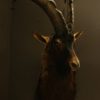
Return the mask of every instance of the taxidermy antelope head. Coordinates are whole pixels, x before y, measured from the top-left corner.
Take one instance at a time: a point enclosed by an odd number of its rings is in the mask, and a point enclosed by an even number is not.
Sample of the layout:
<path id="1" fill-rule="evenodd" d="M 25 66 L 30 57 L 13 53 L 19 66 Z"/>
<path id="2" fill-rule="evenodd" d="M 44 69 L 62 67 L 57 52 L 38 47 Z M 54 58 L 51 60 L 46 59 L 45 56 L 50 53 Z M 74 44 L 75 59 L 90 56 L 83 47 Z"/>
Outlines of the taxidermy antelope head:
<path id="1" fill-rule="evenodd" d="M 73 21 L 72 17 L 71 16 L 73 16 L 71 11 L 73 11 L 70 9 L 74 9 L 68 5 L 69 7 L 69 13 L 70 15 L 69 14 L 67 21 L 69 23 L 66 24 L 64 17 L 61 11 L 56 8 L 56 2 L 55 4 L 54 0 L 33 0 L 33 2 L 34 2 L 42 8 L 46 13 L 50 19 L 50 20 L 53 25 L 55 32 L 53 36 L 45 36 L 41 35 L 38 33 L 34 33 L 33 35 L 36 39 L 41 41 L 42 42 L 46 45 L 45 48 L 45 52 L 48 53 L 49 56 L 53 55 L 52 61 L 54 58 L 54 62 L 56 59 L 56 64 L 57 62 L 59 66 L 59 62 L 61 64 L 67 63 L 70 66 L 71 70 L 76 71 L 79 67 L 80 66 L 79 61 L 74 51 L 73 47 L 74 43 L 78 37 L 79 37 L 81 33 L 78 32 L 73 34 L 72 31 L 70 31 Z M 68 0 L 71 1 L 68 3 L 72 3 L 72 0 Z M 68 27 L 69 24 L 69 29 Z"/>
<path id="2" fill-rule="evenodd" d="M 45 36 L 41 35 L 38 33 L 34 33 L 33 36 L 38 40 L 44 43 L 45 45 L 44 53 L 43 58 L 42 69 L 39 81 L 38 92 L 39 95 L 38 96 L 39 100 L 40 100 L 75 100 L 70 98 L 74 97 L 70 95 L 74 93 L 69 91 L 74 91 L 74 85 L 75 87 L 74 81 L 74 77 L 76 76 L 73 76 L 75 72 L 79 69 L 80 64 L 78 59 L 73 48 L 74 43 L 80 35 L 80 33 L 79 32 L 75 33 L 74 34 L 72 30 L 73 24 L 73 17 L 74 19 L 73 12 L 73 0 L 65 0 L 66 3 L 67 1 L 67 14 L 68 12 L 67 20 L 65 20 L 63 13 L 59 10 L 57 9 L 56 4 L 54 0 L 31 0 L 35 3 L 41 7 L 45 12 L 48 16 L 54 28 L 55 33 L 51 36 Z M 60 87 L 60 86 L 60 83 L 62 88 L 62 83 L 65 87 L 65 89 L 63 88 L 65 91 L 65 93 L 63 92 L 58 93 L 60 96 L 53 96 L 56 95 L 53 91 L 57 91 L 57 86 Z M 64 98 L 62 95 L 67 94 L 67 97 L 65 96 L 65 99 Z M 53 93 L 49 92 L 51 91 L 51 89 Z M 56 90 L 53 90 L 54 89 Z M 71 97 L 68 97 L 69 96 Z"/>

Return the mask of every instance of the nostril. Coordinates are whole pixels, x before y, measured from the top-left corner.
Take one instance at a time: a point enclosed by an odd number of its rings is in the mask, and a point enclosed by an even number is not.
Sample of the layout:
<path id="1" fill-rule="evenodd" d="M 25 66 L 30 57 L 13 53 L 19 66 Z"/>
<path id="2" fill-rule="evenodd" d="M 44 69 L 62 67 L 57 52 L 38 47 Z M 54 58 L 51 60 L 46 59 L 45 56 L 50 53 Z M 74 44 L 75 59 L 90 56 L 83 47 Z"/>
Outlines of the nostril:
<path id="1" fill-rule="evenodd" d="M 72 61 L 71 66 L 72 71 L 77 71 L 79 69 L 80 65 L 78 62 L 73 62 Z"/>
<path id="2" fill-rule="evenodd" d="M 76 63 L 72 63 L 70 64 L 74 67 L 77 67 L 77 64 Z"/>

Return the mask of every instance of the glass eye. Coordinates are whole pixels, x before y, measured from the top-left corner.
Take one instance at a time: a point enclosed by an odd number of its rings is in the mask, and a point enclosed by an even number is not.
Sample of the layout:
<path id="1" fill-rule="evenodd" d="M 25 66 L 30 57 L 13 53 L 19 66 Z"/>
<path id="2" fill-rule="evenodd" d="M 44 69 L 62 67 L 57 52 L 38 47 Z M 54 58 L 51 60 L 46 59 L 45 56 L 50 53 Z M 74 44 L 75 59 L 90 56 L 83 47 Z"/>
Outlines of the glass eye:
<path id="1" fill-rule="evenodd" d="M 62 42 L 60 39 L 56 39 L 56 43 L 61 44 Z"/>

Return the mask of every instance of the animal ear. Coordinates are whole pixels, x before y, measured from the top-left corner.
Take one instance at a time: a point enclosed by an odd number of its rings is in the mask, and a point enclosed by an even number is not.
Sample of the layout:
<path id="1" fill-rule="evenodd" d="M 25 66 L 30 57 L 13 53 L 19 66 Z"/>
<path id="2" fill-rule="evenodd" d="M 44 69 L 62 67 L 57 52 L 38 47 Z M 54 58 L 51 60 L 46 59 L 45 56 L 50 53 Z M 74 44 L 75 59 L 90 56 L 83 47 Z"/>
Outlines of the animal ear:
<path id="1" fill-rule="evenodd" d="M 76 40 L 84 33 L 82 32 L 77 32 L 73 34 L 75 35 L 74 36 L 75 40 Z"/>
<path id="2" fill-rule="evenodd" d="M 49 38 L 48 36 L 41 35 L 38 33 L 34 33 L 33 36 L 34 38 L 46 44 L 47 42 L 48 44 Z"/>

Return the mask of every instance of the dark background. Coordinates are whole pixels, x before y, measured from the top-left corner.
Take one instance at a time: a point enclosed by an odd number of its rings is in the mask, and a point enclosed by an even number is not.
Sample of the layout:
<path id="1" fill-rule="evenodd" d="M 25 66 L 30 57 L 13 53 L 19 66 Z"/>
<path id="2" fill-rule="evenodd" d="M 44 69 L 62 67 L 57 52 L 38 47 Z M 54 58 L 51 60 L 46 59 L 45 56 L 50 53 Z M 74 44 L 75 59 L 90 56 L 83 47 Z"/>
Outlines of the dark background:
<path id="1" fill-rule="evenodd" d="M 41 33 L 45 33 L 52 32 L 53 30 L 51 23 L 50 23 L 48 18 L 43 11 L 30 0 L 16 0 L 15 6 L 15 10 L 11 10 L 12 4 L 12 0 L 0 0 L 0 100 L 33 100 L 34 92 L 37 85 L 38 75 L 39 77 L 40 65 L 41 53 L 43 49 L 43 45 L 32 38 L 32 32 L 37 31 Z M 98 0 L 75 0 L 75 31 L 83 31 L 84 33 L 81 37 L 77 42 L 76 47 L 76 51 L 80 60 L 81 64 L 81 67 L 77 75 L 77 85 L 78 91 L 76 100 L 100 100 L 100 60 L 99 62 L 100 56 L 100 27 L 99 29 L 100 23 L 100 1 Z M 63 0 L 56 0 L 59 7 L 61 10 L 63 7 Z"/>

